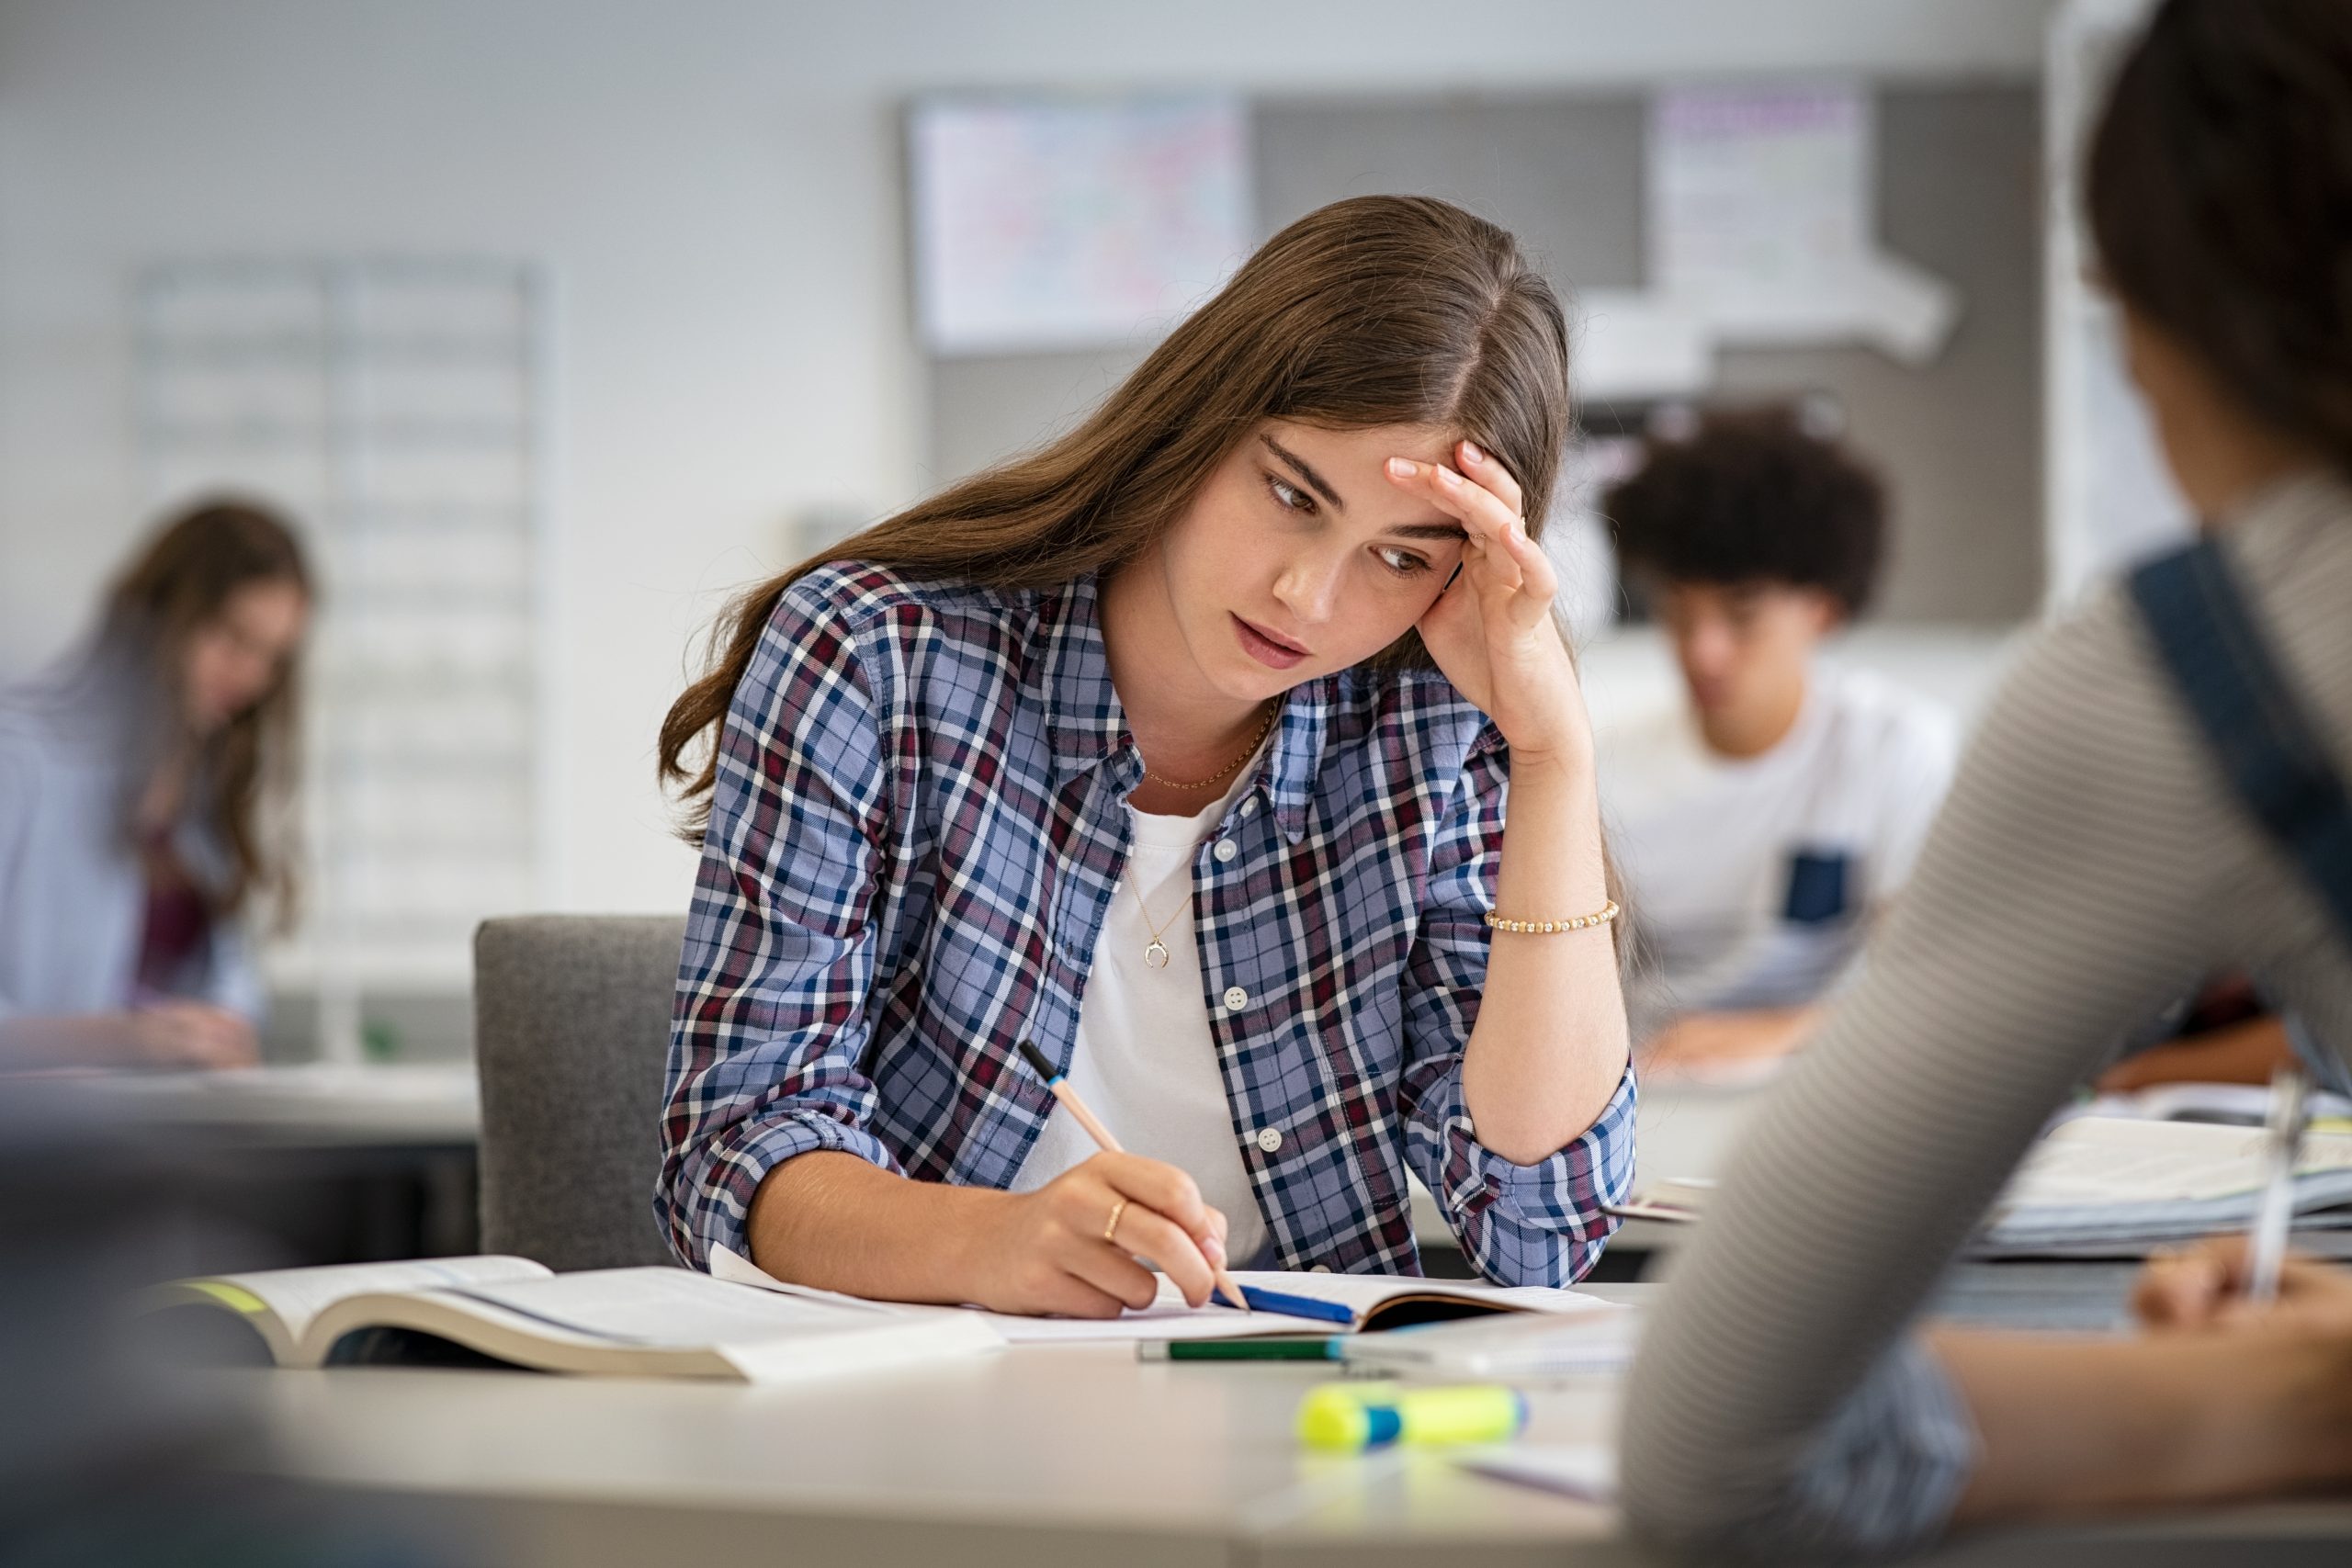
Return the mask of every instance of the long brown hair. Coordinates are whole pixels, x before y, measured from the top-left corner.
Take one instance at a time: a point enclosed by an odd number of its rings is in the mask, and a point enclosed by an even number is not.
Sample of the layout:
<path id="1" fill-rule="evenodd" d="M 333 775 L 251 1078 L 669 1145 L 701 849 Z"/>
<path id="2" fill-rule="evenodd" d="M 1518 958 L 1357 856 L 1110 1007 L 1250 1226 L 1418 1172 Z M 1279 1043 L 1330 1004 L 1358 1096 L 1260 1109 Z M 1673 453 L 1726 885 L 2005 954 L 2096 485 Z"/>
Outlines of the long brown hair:
<path id="1" fill-rule="evenodd" d="M 1544 520 L 1570 430 L 1567 333 L 1558 299 L 1504 231 L 1440 199 L 1380 195 L 1342 200 L 1308 214 L 1274 235 L 1078 427 L 1034 450 L 961 481 L 743 593 L 720 617 L 711 635 L 716 658 L 669 709 L 659 739 L 660 775 L 690 807 L 684 836 L 702 833 L 715 775 L 714 755 L 687 756 L 722 721 L 765 626 L 791 583 L 826 561 L 847 559 L 1012 591 L 1046 589 L 1119 567 L 1146 551 L 1180 518 L 1207 476 L 1263 421 L 1279 418 L 1339 429 L 1411 423 L 1449 428 L 1493 453 L 1520 479 L 1530 533 Z M 1410 631 L 1375 660 L 1390 668 L 1429 664 L 1418 635 Z"/>
<path id="2" fill-rule="evenodd" d="M 190 636 L 220 615 L 237 591 L 261 583 L 288 582 L 314 598 L 313 579 L 293 529 L 273 511 L 250 501 L 217 497 L 195 504 L 166 522 L 114 581 L 103 604 L 98 646 L 105 656 L 137 665 L 132 673 L 150 688 L 153 718 L 178 732 L 180 689 L 178 666 Z M 291 919 L 297 888 L 289 811 L 298 765 L 299 659 L 292 659 L 266 694 L 204 739 L 187 800 L 226 859 L 226 881 L 205 889 L 215 912 L 233 915 L 256 893 L 270 897 L 281 923 Z"/>
<path id="3" fill-rule="evenodd" d="M 2249 415 L 2314 449 L 2338 474 L 2352 475 L 2352 6 L 2342 0 L 2168 0 L 2121 65 L 2087 152 L 2085 207 L 2104 280 L 2128 307 L 2186 347 Z"/>

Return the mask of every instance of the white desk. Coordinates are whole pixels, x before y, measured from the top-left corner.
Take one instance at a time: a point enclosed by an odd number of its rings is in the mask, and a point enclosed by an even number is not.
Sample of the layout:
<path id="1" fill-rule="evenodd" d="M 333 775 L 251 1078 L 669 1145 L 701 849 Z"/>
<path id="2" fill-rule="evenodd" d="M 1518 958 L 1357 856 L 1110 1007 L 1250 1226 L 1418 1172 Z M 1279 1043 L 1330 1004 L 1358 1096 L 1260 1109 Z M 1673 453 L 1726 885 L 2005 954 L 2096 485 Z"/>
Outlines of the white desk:
<path id="1" fill-rule="evenodd" d="M 312 1063 L 203 1072 L 127 1073 L 93 1077 L 76 1086 L 94 1100 L 128 1117 L 171 1127 L 249 1136 L 268 1141 L 334 1145 L 475 1145 L 479 1140 L 481 1118 L 476 1075 L 471 1062 L 368 1066 Z"/>
<path id="2" fill-rule="evenodd" d="M 300 1064 L 221 1071 L 95 1075 L 58 1085 L 95 1121 L 109 1127 L 152 1129 L 208 1177 L 216 1217 L 248 1236 L 254 1247 L 227 1267 L 262 1267 L 481 1250 L 477 1215 L 477 1156 L 481 1114 L 470 1062 L 379 1066 Z"/>
<path id="3" fill-rule="evenodd" d="M 964 1568 L 972 1564 L 1414 1564 L 1626 1563 L 1648 1561 L 1622 1538 L 1613 1510 L 1474 1476 L 1427 1452 L 1336 1458 L 1303 1453 L 1290 1434 L 1296 1401 L 1328 1369 L 1271 1364 L 1138 1364 L 1126 1345 L 1013 1348 L 997 1357 L 826 1387 L 779 1389 L 394 1369 L 220 1374 L 267 1434 L 266 1469 L 475 1532 L 492 1561 L 526 1565 L 729 1562 L 856 1562 L 863 1568 Z M 2342 1563 L 2352 1538 L 2352 1507 L 2303 1506 L 2218 1513 L 2170 1523 L 1992 1535 L 1934 1559 L 1951 1563 Z M 1591 1441 L 1612 1426 L 1614 1385 L 1591 1380 L 1533 1391 L 1530 1441 Z"/>

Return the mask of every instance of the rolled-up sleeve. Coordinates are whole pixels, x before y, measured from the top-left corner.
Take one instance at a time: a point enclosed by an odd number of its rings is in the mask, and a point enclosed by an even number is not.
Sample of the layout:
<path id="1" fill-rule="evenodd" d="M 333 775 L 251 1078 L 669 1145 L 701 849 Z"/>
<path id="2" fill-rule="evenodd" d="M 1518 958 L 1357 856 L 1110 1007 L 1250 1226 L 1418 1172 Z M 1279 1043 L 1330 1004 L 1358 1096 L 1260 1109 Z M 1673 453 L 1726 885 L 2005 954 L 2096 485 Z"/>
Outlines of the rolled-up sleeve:
<path id="1" fill-rule="evenodd" d="M 1421 922 L 1408 964 L 1405 1012 L 1408 1061 L 1402 1084 L 1408 1162 L 1442 1207 L 1468 1260 L 1487 1278 L 1500 1283 L 1566 1286 L 1589 1272 L 1618 1223 L 1604 1206 L 1623 1201 L 1633 1183 L 1636 1087 L 1628 1066 L 1606 1106 L 1581 1134 L 1544 1160 L 1516 1165 L 1478 1142 L 1463 1090 L 1463 1059 L 1486 978 L 1490 940 L 1483 917 L 1492 906 L 1503 836 L 1509 753 L 1489 738 L 1466 762 L 1464 780 L 1433 847 Z"/>
<path id="2" fill-rule="evenodd" d="M 898 1163 L 871 1130 L 875 1089 L 860 1071 L 873 985 L 877 859 L 891 809 L 881 739 L 888 728 L 889 672 L 875 673 L 835 614 L 790 592 L 769 624 L 733 698 L 721 734 L 711 813 L 688 923 L 673 1016 L 655 1210 L 678 1257 L 703 1267 L 715 1245 L 749 1256 L 745 1227 L 752 1198 L 765 1176 L 783 1161 L 818 1149 L 844 1151 L 892 1170 Z"/>

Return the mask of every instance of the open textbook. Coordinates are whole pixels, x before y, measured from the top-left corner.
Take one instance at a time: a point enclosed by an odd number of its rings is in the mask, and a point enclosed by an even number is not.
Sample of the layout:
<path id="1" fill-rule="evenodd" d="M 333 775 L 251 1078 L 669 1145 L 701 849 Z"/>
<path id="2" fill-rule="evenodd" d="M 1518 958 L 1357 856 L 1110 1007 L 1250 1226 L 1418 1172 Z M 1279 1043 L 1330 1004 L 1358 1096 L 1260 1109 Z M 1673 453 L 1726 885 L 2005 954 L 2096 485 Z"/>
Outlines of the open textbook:
<path id="1" fill-rule="evenodd" d="M 918 1318 L 849 1298 L 815 1301 L 746 1288 L 678 1268 L 634 1268 L 557 1274 L 526 1258 L 493 1256 L 260 1271 L 187 1280 L 160 1288 L 156 1304 L 205 1306 L 232 1312 L 255 1330 L 280 1366 L 312 1367 L 388 1359 L 405 1336 L 422 1336 L 504 1362 L 536 1370 L 607 1375 L 707 1378 L 766 1383 L 867 1371 L 1002 1348 L 1004 1341 L 986 1321 L 966 1314 Z"/>
<path id="2" fill-rule="evenodd" d="M 2191 1122 L 2077 1115 L 2054 1126 L 2034 1145 L 1991 1209 L 1972 1249 L 1976 1257 L 2143 1255 L 2150 1247 L 2245 1228 L 2251 1222 L 2267 1179 L 2267 1135 L 2261 1129 Z M 2312 1133 L 2303 1138 L 2293 1194 L 2296 1230 L 2352 1228 L 2352 1134 Z M 1669 1179 L 1649 1183 L 1612 1212 L 1630 1217 L 1687 1222 L 1703 1218 L 1713 1183 Z"/>
<path id="3" fill-rule="evenodd" d="M 969 1308 L 876 1303 L 774 1280 L 739 1254 L 716 1247 L 711 1257 L 712 1277 L 815 1301 L 850 1302 L 900 1314 L 982 1320 L 1012 1344 L 1237 1337 L 1260 1334 L 1324 1334 L 1374 1333 L 1407 1326 L 1509 1313 L 1564 1314 L 1608 1310 L 1607 1303 L 1566 1291 L 1539 1286 L 1504 1287 L 1479 1282 L 1312 1272 L 1233 1270 L 1238 1285 L 1313 1298 L 1348 1309 L 1353 1316 L 1347 1325 L 1261 1310 L 1247 1314 L 1219 1303 L 1193 1309 L 1163 1276 L 1158 1300 L 1148 1308 L 1102 1320 L 1023 1316 Z"/>
<path id="4" fill-rule="evenodd" d="M 1598 1310 L 1567 1314 L 1512 1314 L 1436 1324 L 1413 1332 L 1348 1340 L 1339 1358 L 1351 1368 L 1410 1377 L 1495 1381 L 1614 1374 L 1630 1365 L 1643 1325 L 1642 1315 L 1635 1308 L 1593 1302 Z"/>

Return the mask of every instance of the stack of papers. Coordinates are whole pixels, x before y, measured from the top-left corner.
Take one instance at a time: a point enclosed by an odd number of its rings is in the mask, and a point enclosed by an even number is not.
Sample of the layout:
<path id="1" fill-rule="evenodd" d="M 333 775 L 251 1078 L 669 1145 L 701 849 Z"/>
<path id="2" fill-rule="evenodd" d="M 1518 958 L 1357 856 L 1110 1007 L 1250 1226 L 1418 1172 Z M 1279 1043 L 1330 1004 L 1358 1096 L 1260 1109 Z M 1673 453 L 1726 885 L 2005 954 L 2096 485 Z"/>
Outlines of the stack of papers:
<path id="1" fill-rule="evenodd" d="M 2258 1128 L 2266 1124 L 2273 1090 L 2266 1084 L 2182 1082 L 2161 1084 L 2127 1094 L 2100 1096 L 2062 1115 L 2066 1119 L 2081 1116 L 2195 1122 Z M 2309 1095 L 2308 1109 L 2314 1131 L 2335 1133 L 2352 1128 L 2352 1098 L 2317 1089 Z"/>
<path id="2" fill-rule="evenodd" d="M 2034 1146 L 1996 1203 L 1971 1252 L 1980 1258 L 2049 1256 L 2132 1258 L 2162 1246 L 2247 1228 L 2267 1177 L 2267 1135 L 2261 1128 L 2085 1115 L 2060 1122 Z M 2294 1230 L 2352 1230 L 2352 1134 L 2317 1132 L 2304 1136 L 2294 1190 Z M 1702 1219 L 1713 1191 L 1712 1181 L 1654 1180 L 1611 1212 L 1625 1217 L 1690 1223 Z"/>
<path id="3" fill-rule="evenodd" d="M 2244 1228 L 2252 1221 L 2266 1180 L 2267 1136 L 2261 1129 L 2084 1116 L 2058 1126 L 2035 1146 L 1997 1204 L 1981 1237 L 1980 1255 L 2163 1245 Z M 2295 1187 L 2296 1228 L 2352 1226 L 2352 1135 L 2316 1134 L 2304 1137 Z"/>

